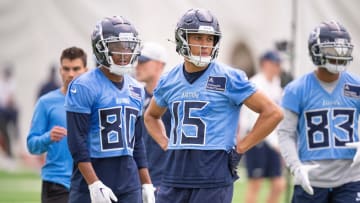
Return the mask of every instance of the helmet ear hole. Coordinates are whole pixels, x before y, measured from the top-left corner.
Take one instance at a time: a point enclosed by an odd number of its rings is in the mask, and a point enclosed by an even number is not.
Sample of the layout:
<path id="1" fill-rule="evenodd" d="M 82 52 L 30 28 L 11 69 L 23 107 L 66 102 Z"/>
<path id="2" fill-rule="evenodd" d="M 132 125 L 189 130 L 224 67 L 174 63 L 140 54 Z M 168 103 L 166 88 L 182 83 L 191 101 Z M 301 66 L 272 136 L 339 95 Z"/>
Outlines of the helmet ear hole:
<path id="1" fill-rule="evenodd" d="M 96 44 L 96 47 L 100 52 L 102 49 L 100 44 Z"/>
<path id="2" fill-rule="evenodd" d="M 318 54 L 319 52 L 318 53 L 318 48 L 316 46 L 312 46 L 311 51 L 313 53 Z"/>
<path id="3" fill-rule="evenodd" d="M 183 47 L 180 51 L 182 55 L 186 55 L 187 54 L 184 48 Z"/>
<path id="4" fill-rule="evenodd" d="M 183 47 L 182 50 L 182 54 L 185 55 L 190 55 L 190 48 L 188 47 Z"/>

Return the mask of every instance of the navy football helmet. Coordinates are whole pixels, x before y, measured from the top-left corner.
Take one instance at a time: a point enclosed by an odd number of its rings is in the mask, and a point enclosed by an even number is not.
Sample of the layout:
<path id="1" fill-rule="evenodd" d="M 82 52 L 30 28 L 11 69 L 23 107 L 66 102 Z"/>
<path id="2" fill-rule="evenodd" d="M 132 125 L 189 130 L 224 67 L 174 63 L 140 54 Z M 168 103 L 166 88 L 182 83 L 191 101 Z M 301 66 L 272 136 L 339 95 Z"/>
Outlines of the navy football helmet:
<path id="1" fill-rule="evenodd" d="M 127 74 L 132 72 L 137 61 L 137 58 L 140 54 L 140 40 L 138 37 L 138 33 L 134 26 L 126 19 L 121 16 L 114 16 L 112 17 L 107 17 L 100 21 L 96 26 L 91 38 L 92 42 L 92 46 L 94 54 L 98 63 L 109 69 L 111 73 L 119 75 Z M 116 62 L 113 58 L 117 58 Z"/>
<path id="2" fill-rule="evenodd" d="M 351 43 L 350 35 L 344 27 L 339 23 L 335 21 L 326 21 L 328 22 L 323 22 L 314 29 L 311 33 L 309 37 L 308 44 L 309 53 L 311 57 L 314 64 L 320 67 L 324 67 L 330 72 L 335 74 L 345 70 L 348 63 L 353 60 L 352 54 L 353 46 Z"/>
<path id="3" fill-rule="evenodd" d="M 176 49 L 177 53 L 178 53 L 196 66 L 201 67 L 207 66 L 210 62 L 216 58 L 218 54 L 221 35 L 220 27 L 217 19 L 210 11 L 203 9 L 190 9 L 182 16 L 177 24 L 175 31 L 175 35 Z M 212 48 L 212 54 L 208 57 L 200 56 L 196 56 L 192 55 L 190 49 L 190 45 L 188 42 L 188 34 L 192 33 L 203 34 L 207 34 L 214 35 L 214 44 Z"/>

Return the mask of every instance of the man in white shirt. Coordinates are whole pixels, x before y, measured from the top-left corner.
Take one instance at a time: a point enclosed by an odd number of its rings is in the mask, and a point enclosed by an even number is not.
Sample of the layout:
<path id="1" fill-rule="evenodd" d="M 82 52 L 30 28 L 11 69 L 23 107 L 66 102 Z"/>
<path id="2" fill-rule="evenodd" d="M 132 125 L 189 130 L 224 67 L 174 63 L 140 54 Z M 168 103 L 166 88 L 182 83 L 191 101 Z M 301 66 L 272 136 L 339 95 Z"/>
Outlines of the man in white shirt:
<path id="1" fill-rule="evenodd" d="M 281 194 L 285 188 L 285 180 L 282 176 L 282 160 L 279 151 L 275 130 L 267 136 L 265 140 L 248 151 L 245 155 L 246 165 L 249 182 L 246 195 L 246 203 L 256 203 L 259 191 L 262 183 L 265 178 L 269 178 L 271 190 L 267 199 L 267 203 L 274 203 L 278 202 Z M 258 89 L 262 91 L 277 104 L 279 104 L 281 100 L 282 91 L 280 79 L 281 69 L 281 60 L 279 54 L 274 51 L 267 51 L 260 57 L 260 71 L 249 80 L 255 83 Z M 241 109 L 240 118 L 240 127 L 239 129 L 240 137 L 246 135 L 248 130 L 252 128 L 258 116 L 258 114 L 250 110 L 246 107 Z"/>

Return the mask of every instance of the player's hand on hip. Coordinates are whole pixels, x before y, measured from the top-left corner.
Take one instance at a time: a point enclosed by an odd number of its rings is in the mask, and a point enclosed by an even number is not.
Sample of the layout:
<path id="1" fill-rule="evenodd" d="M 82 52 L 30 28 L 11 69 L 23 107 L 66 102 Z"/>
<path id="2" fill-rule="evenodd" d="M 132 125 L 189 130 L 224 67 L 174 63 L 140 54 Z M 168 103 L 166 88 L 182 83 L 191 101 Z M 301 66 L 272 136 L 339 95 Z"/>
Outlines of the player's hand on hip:
<path id="1" fill-rule="evenodd" d="M 352 168 L 355 164 L 356 164 L 360 162 L 360 142 L 354 142 L 350 143 L 346 143 L 345 147 L 346 146 L 348 148 L 355 148 L 356 150 L 356 154 L 354 155 L 353 162 L 351 165 Z"/>
<path id="2" fill-rule="evenodd" d="M 294 174 L 297 183 L 298 182 L 299 182 L 304 190 L 309 194 L 312 195 L 314 194 L 314 192 L 309 179 L 309 171 L 319 167 L 319 165 L 317 164 L 315 165 L 302 165 L 295 169 Z"/>
<path id="3" fill-rule="evenodd" d="M 61 140 L 61 139 L 67 135 L 67 129 L 63 127 L 59 126 L 54 126 L 50 131 L 50 137 L 51 141 L 56 141 L 56 142 Z"/>
<path id="4" fill-rule="evenodd" d="M 236 151 L 236 146 L 235 149 L 231 149 L 229 153 L 229 167 L 231 171 L 232 176 L 238 178 L 237 171 L 238 166 L 240 162 L 242 155 L 243 154 L 241 154 Z"/>
<path id="5" fill-rule="evenodd" d="M 118 201 L 117 198 L 111 189 L 103 184 L 102 182 L 98 180 L 91 184 L 89 186 L 91 201 L 91 203 L 110 203 L 113 201 L 117 202 Z"/>
<path id="6" fill-rule="evenodd" d="M 153 184 L 143 184 L 142 187 L 142 197 L 143 203 L 155 203 L 155 193 L 154 193 L 156 189 L 154 188 Z"/>

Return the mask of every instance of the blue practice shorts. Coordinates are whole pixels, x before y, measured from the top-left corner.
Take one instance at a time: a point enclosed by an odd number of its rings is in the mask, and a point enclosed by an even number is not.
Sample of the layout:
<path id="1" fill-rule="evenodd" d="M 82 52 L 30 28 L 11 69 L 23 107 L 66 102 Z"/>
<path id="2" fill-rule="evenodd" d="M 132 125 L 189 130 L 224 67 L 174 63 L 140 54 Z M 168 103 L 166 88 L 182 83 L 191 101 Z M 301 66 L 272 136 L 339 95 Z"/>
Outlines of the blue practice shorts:
<path id="1" fill-rule="evenodd" d="M 310 195 L 305 192 L 302 188 L 301 186 L 296 185 L 294 188 L 292 203 L 359 203 L 360 201 L 360 181 L 356 182 L 351 182 L 335 188 L 323 188 L 313 187 L 314 191 L 314 195 Z"/>
<path id="2" fill-rule="evenodd" d="M 269 178 L 280 177 L 282 174 L 282 168 L 281 155 L 277 151 L 270 147 L 267 143 L 263 142 L 262 142 L 255 146 L 245 153 L 245 157 L 247 173 L 249 178 Z"/>
<path id="3" fill-rule="evenodd" d="M 142 198 L 141 189 L 137 189 L 139 190 L 132 191 L 121 195 L 115 194 L 118 199 L 117 203 L 142 203 Z M 74 190 L 70 190 L 69 203 L 91 203 L 90 194 L 90 193 L 79 192 L 79 191 Z"/>
<path id="4" fill-rule="evenodd" d="M 231 203 L 233 195 L 233 184 L 224 187 L 208 188 L 177 188 L 164 186 L 162 185 L 159 190 L 156 197 L 156 203 L 213 203 Z"/>

